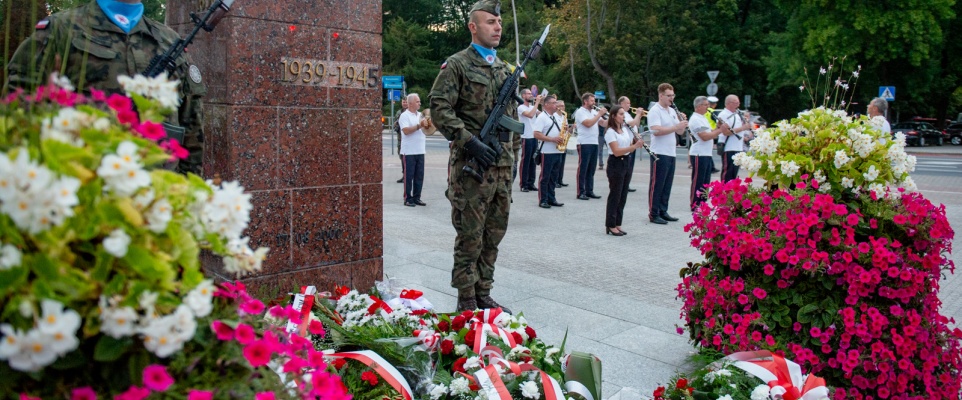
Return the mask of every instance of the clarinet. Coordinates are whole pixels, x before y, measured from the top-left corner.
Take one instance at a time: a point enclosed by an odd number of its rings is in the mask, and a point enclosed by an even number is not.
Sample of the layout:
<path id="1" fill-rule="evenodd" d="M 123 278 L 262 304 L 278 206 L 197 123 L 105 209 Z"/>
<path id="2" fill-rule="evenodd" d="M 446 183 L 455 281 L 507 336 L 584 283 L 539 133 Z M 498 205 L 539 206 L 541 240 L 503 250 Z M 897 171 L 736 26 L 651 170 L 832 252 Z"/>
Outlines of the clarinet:
<path id="1" fill-rule="evenodd" d="M 643 143 L 643 147 L 649 155 L 650 156 L 656 161 L 658 161 L 658 156 L 654 153 L 652 151 L 648 145 L 647 143 Z M 630 125 L 626 124 L 625 125 L 629 131 L 631 131 L 634 137 L 639 140 L 642 140 L 640 136 Z"/>
<path id="2" fill-rule="evenodd" d="M 673 101 L 672 101 L 670 105 L 670 106 L 676 113 L 679 117 L 679 119 L 683 121 L 687 121 L 687 117 L 683 118 L 682 119 L 682 114 Z M 696 138 L 694 136 L 691 132 L 687 127 L 685 132 L 691 139 L 694 142 Z"/>

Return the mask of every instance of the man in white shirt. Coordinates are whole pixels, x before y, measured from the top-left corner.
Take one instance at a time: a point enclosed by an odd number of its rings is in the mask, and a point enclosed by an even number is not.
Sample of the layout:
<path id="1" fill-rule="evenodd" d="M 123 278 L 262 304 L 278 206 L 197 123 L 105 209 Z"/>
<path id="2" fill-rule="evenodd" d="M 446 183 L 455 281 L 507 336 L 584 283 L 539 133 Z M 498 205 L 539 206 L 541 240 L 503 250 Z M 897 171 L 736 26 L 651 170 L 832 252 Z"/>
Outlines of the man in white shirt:
<path id="1" fill-rule="evenodd" d="M 639 113 L 635 114 L 631 114 L 631 100 L 626 96 L 619 97 L 619 106 L 625 110 L 625 124 L 628 131 L 633 135 L 641 133 L 640 129 L 642 117 L 646 112 L 642 107 L 638 109 Z M 629 155 L 630 159 L 629 168 L 632 172 L 634 170 L 635 160 L 638 151 L 632 151 Z M 629 186 L 628 192 L 634 192 L 637 190 Z"/>
<path id="2" fill-rule="evenodd" d="M 676 148 L 677 141 L 676 135 L 683 134 L 688 126 L 685 116 L 671 108 L 675 95 L 672 85 L 665 83 L 658 85 L 659 101 L 652 106 L 647 115 L 649 128 L 652 132 L 650 149 L 658 156 L 658 161 L 651 157 L 651 168 L 649 190 L 649 220 L 653 223 L 665 225 L 669 221 L 679 221 L 674 217 L 670 216 L 667 212 L 675 168 Z"/>
<path id="3" fill-rule="evenodd" d="M 562 141 L 560 134 L 564 121 L 558 118 L 556 114 L 557 101 L 554 95 L 550 95 L 544 100 L 543 111 L 535 120 L 533 134 L 536 139 L 540 141 L 541 154 L 542 158 L 540 180 L 538 188 L 539 196 L 539 207 L 544 208 L 559 207 L 565 205 L 556 200 L 555 189 L 557 171 L 561 166 L 560 162 L 562 153 L 557 147 Z"/>
<path id="4" fill-rule="evenodd" d="M 723 121 L 718 121 L 716 128 L 712 127 L 708 118 L 709 102 L 706 96 L 698 96 L 693 100 L 694 112 L 689 122 L 689 129 L 694 139 L 689 151 L 689 160 L 692 167 L 692 178 L 690 198 L 691 211 L 695 211 L 698 205 L 705 201 L 704 187 L 710 183 L 712 171 L 712 162 L 713 140 L 728 130 L 728 125 Z"/>
<path id="5" fill-rule="evenodd" d="M 579 162 L 577 184 L 578 189 L 577 198 L 581 200 L 587 200 L 591 198 L 599 199 L 602 198 L 593 192 L 595 171 L 594 167 L 598 161 L 599 141 L 599 125 L 607 128 L 607 120 L 601 118 L 608 114 L 604 106 L 594 111 L 595 97 L 593 93 L 584 93 L 581 97 L 583 106 L 577 109 L 574 116 L 578 137 L 578 144 Z"/>
<path id="6" fill-rule="evenodd" d="M 867 112 L 869 117 L 876 126 L 883 132 L 891 134 L 891 126 L 886 117 L 886 113 L 888 105 L 886 100 L 880 97 L 876 97 L 870 102 L 867 108 Z"/>
<path id="7" fill-rule="evenodd" d="M 749 121 L 746 121 L 742 112 L 738 109 L 740 102 L 738 96 L 731 94 L 725 98 L 725 109 L 719 113 L 717 122 L 724 122 L 732 128 L 723 136 L 719 138 L 719 142 L 725 142 L 725 151 L 722 157 L 722 165 L 721 178 L 723 182 L 727 182 L 737 178 L 739 167 L 733 163 L 733 158 L 736 154 L 745 150 L 747 143 L 752 137 L 750 130 L 752 127 Z"/>
<path id="8" fill-rule="evenodd" d="M 399 125 L 402 133 L 401 152 L 405 164 L 404 173 L 404 205 L 411 207 L 418 205 L 423 206 L 427 205 L 421 199 L 424 173 L 425 151 L 426 138 L 421 128 L 428 124 L 419 111 L 421 103 L 418 94 L 412 93 L 407 96 L 408 109 L 402 113 L 399 119 Z"/>
<path id="9" fill-rule="evenodd" d="M 568 128 L 567 132 L 569 136 L 573 135 L 574 129 L 573 125 L 570 124 L 565 114 L 565 102 L 559 98 L 556 103 L 556 110 L 555 115 L 560 127 L 564 124 L 568 124 Z M 564 183 L 563 179 L 565 166 L 566 163 L 567 151 L 561 153 L 560 166 L 556 169 L 557 173 L 554 180 L 556 188 L 569 186 L 569 184 Z M 571 148 L 570 144 L 576 143 L 569 140 L 568 150 Z"/>
<path id="10" fill-rule="evenodd" d="M 533 190 L 538 190 L 534 187 L 535 177 L 535 173 L 534 152 L 538 145 L 538 140 L 533 137 L 533 125 L 535 120 L 539 114 L 538 107 L 542 101 L 541 95 L 534 97 L 530 89 L 523 89 L 522 94 L 525 103 L 518 106 L 518 115 L 519 119 L 524 125 L 524 132 L 522 136 L 522 145 L 521 160 L 519 168 L 520 172 L 519 186 L 522 192 L 527 192 Z"/>

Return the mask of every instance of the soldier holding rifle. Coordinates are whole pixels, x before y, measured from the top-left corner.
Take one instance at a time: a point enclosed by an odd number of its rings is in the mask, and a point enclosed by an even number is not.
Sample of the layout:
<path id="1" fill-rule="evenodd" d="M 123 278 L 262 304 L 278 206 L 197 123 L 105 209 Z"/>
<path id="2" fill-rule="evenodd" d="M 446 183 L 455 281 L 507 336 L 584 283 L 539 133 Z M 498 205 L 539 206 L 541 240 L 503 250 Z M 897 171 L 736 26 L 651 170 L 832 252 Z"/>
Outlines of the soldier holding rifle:
<path id="1" fill-rule="evenodd" d="M 133 76 L 147 70 L 152 59 L 170 49 L 181 36 L 163 24 L 144 17 L 144 7 L 140 0 L 94 0 L 84 5 L 50 15 L 36 24 L 34 33 L 22 43 L 14 54 L 8 66 L 9 74 L 6 87 L 11 90 L 15 88 L 33 89 L 44 84 L 51 72 L 60 72 L 74 84 L 80 93 L 94 89 L 109 93 L 124 93 L 116 78 L 121 75 Z M 167 123 L 184 128 L 182 144 L 191 154 L 176 167 L 179 171 L 201 174 L 203 149 L 201 100 L 206 93 L 201 73 L 186 54 L 181 53 L 174 61 L 176 67 L 168 79 L 180 81 L 180 105 L 167 119 Z"/>

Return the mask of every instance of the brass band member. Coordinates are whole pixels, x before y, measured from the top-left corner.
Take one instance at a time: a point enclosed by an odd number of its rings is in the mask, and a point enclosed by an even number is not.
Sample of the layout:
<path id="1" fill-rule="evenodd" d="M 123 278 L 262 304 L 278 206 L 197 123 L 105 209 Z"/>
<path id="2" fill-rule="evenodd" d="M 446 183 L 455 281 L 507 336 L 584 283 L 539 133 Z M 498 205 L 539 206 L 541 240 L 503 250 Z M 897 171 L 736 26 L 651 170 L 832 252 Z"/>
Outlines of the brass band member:
<path id="1" fill-rule="evenodd" d="M 644 143 L 640 138 L 635 138 L 626 127 L 626 111 L 619 106 L 614 106 L 610 112 L 610 118 L 604 140 L 609 148 L 608 166 L 606 172 L 609 183 L 609 193 L 607 201 L 605 225 L 607 234 L 618 236 L 623 236 L 627 234 L 621 227 L 628 190 L 632 175 L 631 162 L 631 155 L 637 149 L 642 147 Z"/>
<path id="2" fill-rule="evenodd" d="M 631 100 L 626 96 L 619 97 L 619 105 L 625 112 L 625 125 L 631 128 L 628 130 L 630 134 L 632 132 L 640 134 L 641 122 L 646 113 L 644 109 L 639 107 L 637 110 L 637 114 L 633 115 L 631 111 Z M 633 151 L 630 154 L 630 168 L 632 172 L 635 164 L 635 160 L 637 153 Z M 634 192 L 637 190 L 630 187 L 626 190 L 629 192 Z"/>
<path id="3" fill-rule="evenodd" d="M 677 221 L 678 219 L 671 216 L 667 213 L 675 166 L 677 135 L 684 133 L 688 125 L 684 113 L 679 113 L 671 108 L 675 95 L 672 85 L 664 83 L 658 86 L 659 100 L 648 113 L 648 125 L 652 132 L 651 147 L 652 152 L 658 155 L 658 159 L 651 158 L 651 169 L 649 189 L 649 220 L 656 224 L 667 224 L 667 221 Z"/>
<path id="4" fill-rule="evenodd" d="M 538 141 L 533 137 L 533 128 L 534 122 L 540 112 L 537 108 L 543 100 L 540 95 L 535 97 L 529 88 L 522 90 L 522 97 L 526 103 L 518 106 L 518 113 L 519 119 L 524 125 L 524 133 L 522 136 L 522 142 L 519 185 L 522 192 L 526 192 L 537 189 L 534 187 L 535 177 L 535 165 L 534 160 L 535 150 L 538 145 Z"/>
<path id="5" fill-rule="evenodd" d="M 704 187 L 708 185 L 711 180 L 712 168 L 712 162 L 713 140 L 722 134 L 728 131 L 728 125 L 723 121 L 717 121 L 717 128 L 712 127 L 708 118 L 709 100 L 704 96 L 698 96 L 693 100 L 694 112 L 689 122 L 689 127 L 695 139 L 689 150 L 689 160 L 692 167 L 692 178 L 690 198 L 690 207 L 693 212 L 705 199 Z"/>
<path id="6" fill-rule="evenodd" d="M 719 138 L 719 142 L 725 142 L 724 153 L 722 157 L 722 168 L 721 177 L 723 182 L 727 182 L 734 179 L 738 176 L 739 167 L 733 163 L 733 157 L 738 153 L 744 151 L 746 144 L 752 137 L 750 132 L 751 126 L 748 120 L 747 122 L 739 109 L 740 103 L 738 96 L 732 94 L 725 97 L 725 109 L 720 112 L 718 116 L 718 122 L 726 122 L 731 128 L 724 136 Z"/>
<path id="7" fill-rule="evenodd" d="M 601 118 L 609 112 L 603 107 L 594 111 L 595 97 L 593 93 L 584 93 L 581 98 L 582 104 L 574 114 L 576 128 L 578 135 L 578 144 L 579 162 L 577 184 L 578 189 L 577 198 L 581 200 L 586 200 L 590 198 L 601 199 L 593 192 L 594 176 L 595 172 L 594 166 L 597 162 L 599 145 L 599 126 L 606 127 L 608 122 Z"/>
<path id="8" fill-rule="evenodd" d="M 533 136 L 540 141 L 541 153 L 541 170 L 539 186 L 539 207 L 544 208 L 559 207 L 565 205 L 558 202 L 555 195 L 555 187 L 558 171 L 561 167 L 560 163 L 562 154 L 558 147 L 562 140 L 560 134 L 565 122 L 556 115 L 557 101 L 555 95 L 550 95 L 544 100 L 543 111 L 535 121 Z"/>

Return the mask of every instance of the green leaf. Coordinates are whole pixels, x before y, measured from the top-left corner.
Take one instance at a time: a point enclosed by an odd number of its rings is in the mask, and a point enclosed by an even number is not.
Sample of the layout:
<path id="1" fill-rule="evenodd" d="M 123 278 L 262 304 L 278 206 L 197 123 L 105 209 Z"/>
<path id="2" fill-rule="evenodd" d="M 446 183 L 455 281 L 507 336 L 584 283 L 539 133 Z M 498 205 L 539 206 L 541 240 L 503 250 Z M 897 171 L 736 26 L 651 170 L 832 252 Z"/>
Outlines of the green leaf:
<path id="1" fill-rule="evenodd" d="M 801 307 L 798 312 L 796 317 L 798 322 L 805 324 L 810 324 L 812 321 L 812 314 L 818 311 L 819 307 L 815 304 L 807 304 Z"/>
<path id="2" fill-rule="evenodd" d="M 173 281 L 176 276 L 175 272 L 168 263 L 161 259 L 159 255 L 142 246 L 136 245 L 131 245 L 123 259 L 129 267 L 135 271 L 141 277 L 147 280 L 159 283 L 166 288 L 173 288 Z"/>
<path id="3" fill-rule="evenodd" d="M 57 359 L 55 363 L 50 366 L 53 368 L 59 370 L 67 370 L 80 367 L 88 363 L 88 361 L 81 350 L 77 349 Z"/>
<path id="4" fill-rule="evenodd" d="M 0 271 L 0 297 L 6 299 L 9 293 L 11 293 L 19 288 L 21 288 L 25 285 L 30 269 L 22 265 L 20 266 L 5 270 Z"/>
<path id="5" fill-rule="evenodd" d="M 109 362 L 118 360 L 123 354 L 127 352 L 132 345 L 134 341 L 129 337 L 117 339 L 104 335 L 97 341 L 94 351 L 94 360 L 101 362 Z"/>

